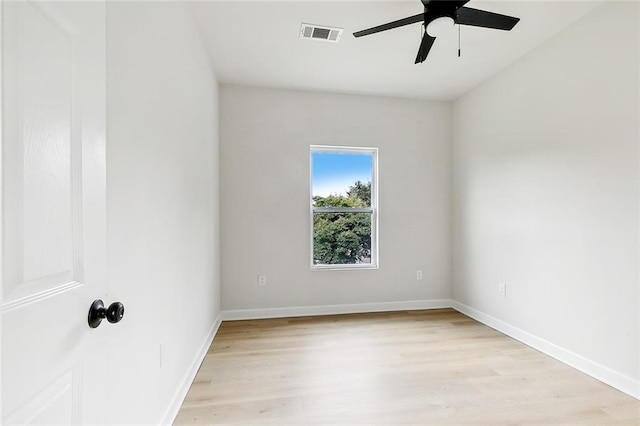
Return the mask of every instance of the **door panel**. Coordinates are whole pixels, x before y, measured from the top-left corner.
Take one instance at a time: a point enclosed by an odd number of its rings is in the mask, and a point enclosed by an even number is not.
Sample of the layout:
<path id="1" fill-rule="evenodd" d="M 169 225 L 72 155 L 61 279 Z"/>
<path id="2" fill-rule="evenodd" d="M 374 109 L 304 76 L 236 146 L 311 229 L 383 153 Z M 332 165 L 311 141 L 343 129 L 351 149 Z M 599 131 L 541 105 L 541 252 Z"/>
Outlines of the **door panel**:
<path id="1" fill-rule="evenodd" d="M 105 406 L 104 376 L 106 360 L 103 329 L 91 330 L 87 324 L 87 311 L 93 299 L 103 297 L 106 291 L 105 212 L 105 25 L 104 4 L 96 2 L 2 2 L 3 125 L 2 144 L 3 197 L 2 346 L 3 419 L 5 423 L 68 424 L 100 422 Z"/>
<path id="2" fill-rule="evenodd" d="M 13 101 L 5 106 L 16 109 L 16 120 L 6 125 L 13 128 L 13 137 L 5 143 L 12 146 L 12 164 L 7 164 L 5 175 L 5 201 L 16 210 L 12 223 L 8 222 L 6 227 L 14 230 L 11 240 L 7 240 L 7 255 L 5 267 L 11 278 L 2 283 L 6 302 L 12 302 L 42 292 L 50 292 L 63 285 L 66 291 L 71 283 L 80 283 L 78 273 L 81 269 L 80 194 L 76 189 L 80 188 L 80 131 L 74 128 L 79 125 L 79 118 L 74 116 L 73 106 L 77 105 L 72 88 L 73 70 L 77 68 L 73 46 L 74 38 L 70 31 L 54 20 L 41 8 L 29 3 L 8 7 L 6 14 L 15 9 L 15 39 L 18 49 L 9 49 L 7 63 L 17 67 Z M 42 51 L 46 54 L 28 54 Z"/>
<path id="3" fill-rule="evenodd" d="M 58 379 L 46 385 L 34 396 L 29 398 L 28 402 L 15 411 L 2 422 L 6 424 L 25 425 L 51 424 L 55 425 L 78 424 L 82 423 L 82 400 L 81 396 L 82 392 L 80 375 L 81 367 L 76 367 L 64 374 Z"/>

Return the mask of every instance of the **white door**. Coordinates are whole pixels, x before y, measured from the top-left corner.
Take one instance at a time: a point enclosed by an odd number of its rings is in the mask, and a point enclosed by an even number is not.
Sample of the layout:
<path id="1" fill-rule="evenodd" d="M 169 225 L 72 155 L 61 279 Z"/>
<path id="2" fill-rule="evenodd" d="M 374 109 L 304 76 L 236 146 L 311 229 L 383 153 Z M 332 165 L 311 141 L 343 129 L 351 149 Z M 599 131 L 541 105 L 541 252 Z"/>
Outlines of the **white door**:
<path id="1" fill-rule="evenodd" d="M 105 198 L 105 11 L 101 2 L 58 2 L 3 1 L 2 9 L 2 300 L 2 424 L 68 424 L 104 422 L 105 391 L 118 388 L 104 376 L 106 359 L 105 328 L 117 326 L 105 322 L 95 330 L 88 327 L 87 314 L 92 301 L 106 295 Z"/>

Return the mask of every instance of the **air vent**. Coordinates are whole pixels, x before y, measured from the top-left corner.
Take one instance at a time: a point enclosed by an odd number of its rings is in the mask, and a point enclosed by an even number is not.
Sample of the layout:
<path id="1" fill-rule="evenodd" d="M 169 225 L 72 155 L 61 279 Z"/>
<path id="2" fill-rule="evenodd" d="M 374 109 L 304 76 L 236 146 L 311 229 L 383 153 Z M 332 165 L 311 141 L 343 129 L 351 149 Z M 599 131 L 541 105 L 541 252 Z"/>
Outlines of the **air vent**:
<path id="1" fill-rule="evenodd" d="M 340 39 L 343 32 L 343 28 L 332 27 L 315 25 L 303 23 L 301 26 L 300 34 L 300 38 L 331 42 L 337 43 Z"/>

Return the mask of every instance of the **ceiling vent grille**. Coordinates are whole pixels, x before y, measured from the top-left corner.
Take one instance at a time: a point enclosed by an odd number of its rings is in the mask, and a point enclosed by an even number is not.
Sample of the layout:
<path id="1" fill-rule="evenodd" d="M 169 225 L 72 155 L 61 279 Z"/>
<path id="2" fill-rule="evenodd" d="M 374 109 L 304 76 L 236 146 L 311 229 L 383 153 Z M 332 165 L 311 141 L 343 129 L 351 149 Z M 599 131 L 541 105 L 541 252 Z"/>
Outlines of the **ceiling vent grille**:
<path id="1" fill-rule="evenodd" d="M 300 33 L 300 38 L 331 42 L 336 43 L 340 40 L 344 29 L 342 28 L 314 25 L 310 24 L 302 23 Z"/>

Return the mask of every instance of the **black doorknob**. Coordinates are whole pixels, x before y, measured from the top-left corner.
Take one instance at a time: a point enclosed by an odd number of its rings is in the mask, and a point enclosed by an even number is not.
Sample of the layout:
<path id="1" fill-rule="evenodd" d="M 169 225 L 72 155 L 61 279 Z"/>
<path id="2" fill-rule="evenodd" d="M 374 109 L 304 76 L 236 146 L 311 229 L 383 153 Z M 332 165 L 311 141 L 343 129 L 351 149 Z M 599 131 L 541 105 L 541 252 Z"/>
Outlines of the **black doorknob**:
<path id="1" fill-rule="evenodd" d="M 98 327 L 105 318 L 111 323 L 116 323 L 122 320 L 124 313 L 124 305 L 119 302 L 114 302 L 107 308 L 105 308 L 103 301 L 97 298 L 91 305 L 88 316 L 88 323 L 91 329 Z"/>
<path id="2" fill-rule="evenodd" d="M 109 323 L 118 323 L 123 318 L 124 314 L 124 305 L 120 302 L 113 302 L 107 309 L 106 317 Z"/>

